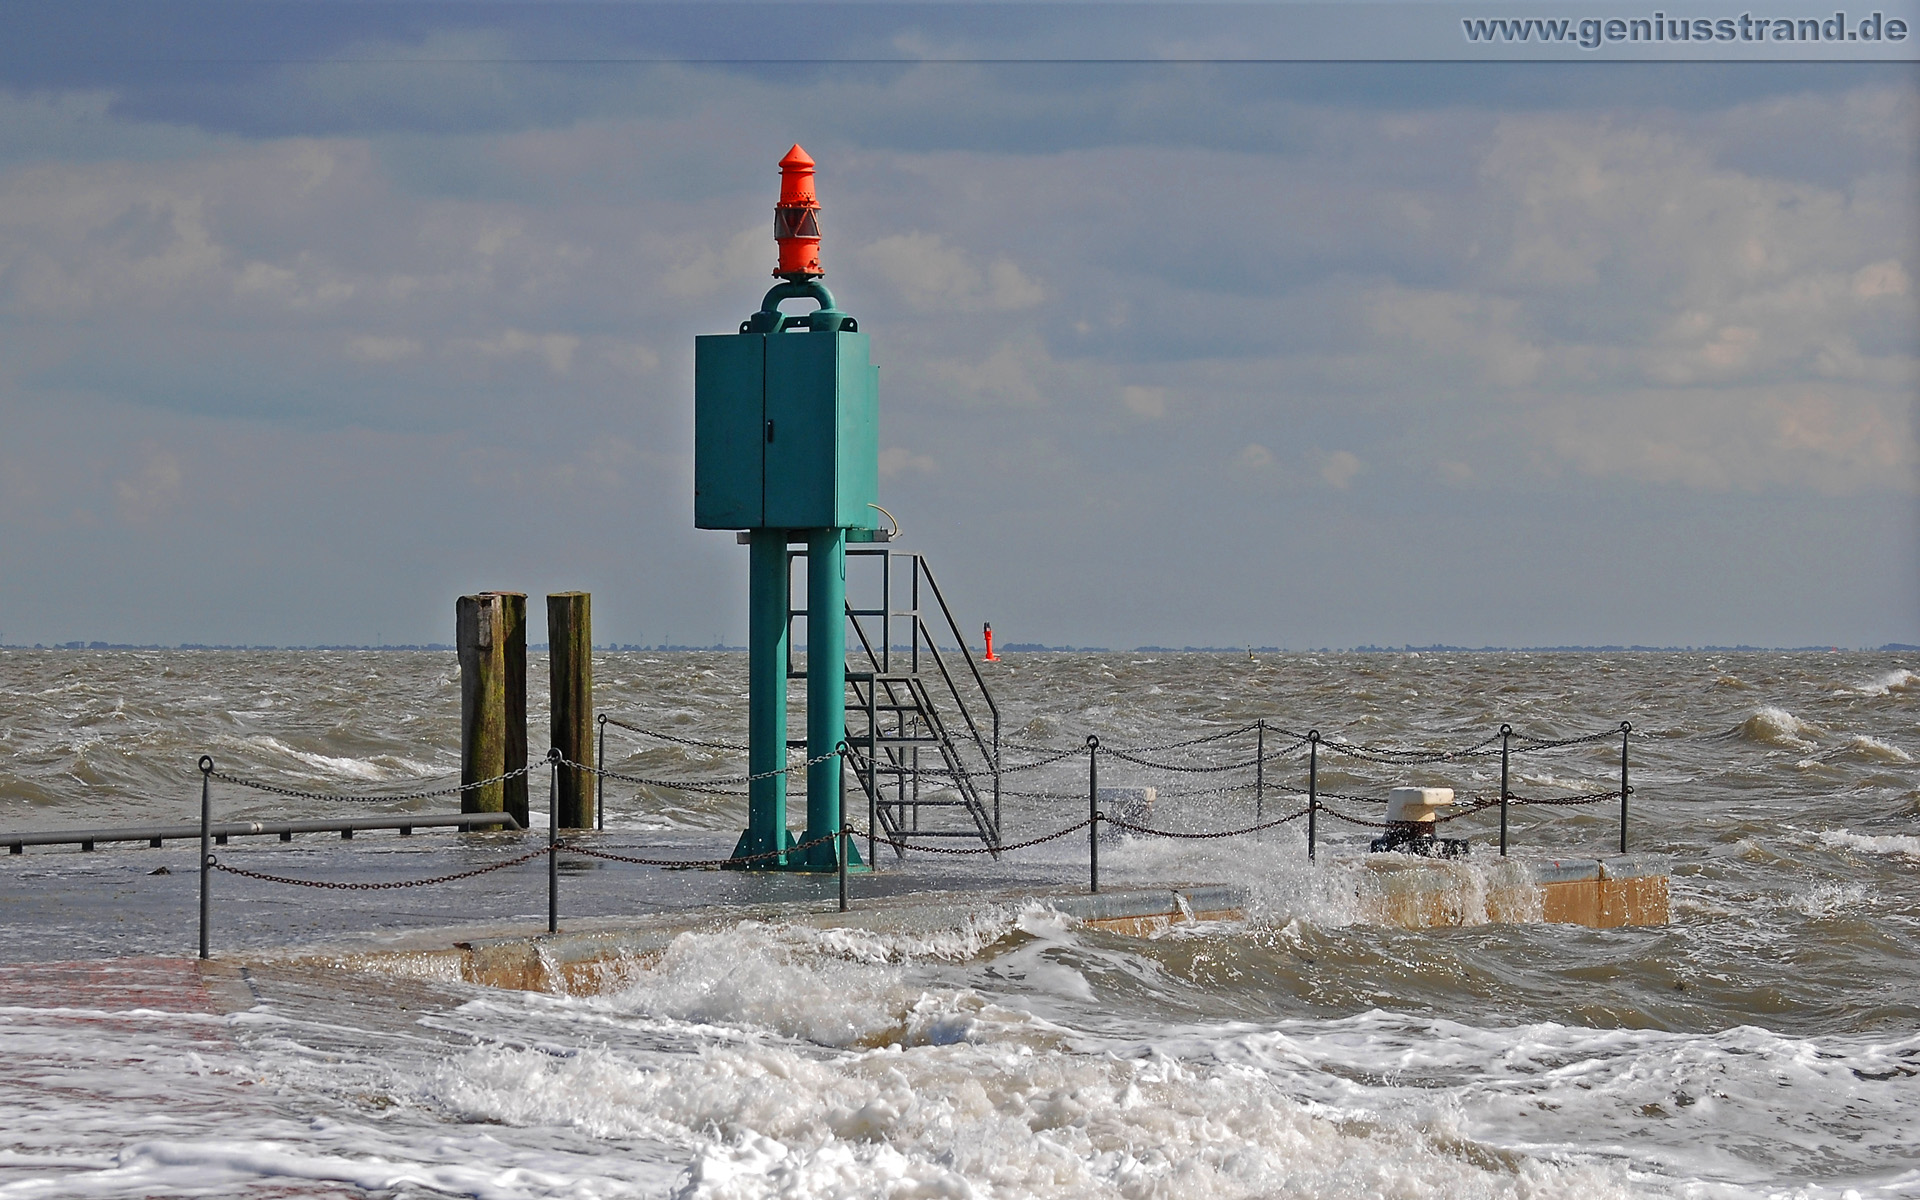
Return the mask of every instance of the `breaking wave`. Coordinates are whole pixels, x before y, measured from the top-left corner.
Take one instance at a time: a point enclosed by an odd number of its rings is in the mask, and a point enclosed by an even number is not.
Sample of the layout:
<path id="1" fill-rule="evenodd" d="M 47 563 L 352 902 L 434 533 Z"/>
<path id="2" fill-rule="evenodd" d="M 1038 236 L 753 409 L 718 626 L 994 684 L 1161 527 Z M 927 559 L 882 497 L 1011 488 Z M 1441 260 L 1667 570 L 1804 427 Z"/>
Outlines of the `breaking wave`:
<path id="1" fill-rule="evenodd" d="M 1811 749 L 1817 745 L 1813 739 L 1822 732 L 1819 728 L 1794 716 L 1791 712 L 1776 706 L 1764 706 L 1753 713 L 1730 733 L 1752 743 L 1782 748 Z"/>

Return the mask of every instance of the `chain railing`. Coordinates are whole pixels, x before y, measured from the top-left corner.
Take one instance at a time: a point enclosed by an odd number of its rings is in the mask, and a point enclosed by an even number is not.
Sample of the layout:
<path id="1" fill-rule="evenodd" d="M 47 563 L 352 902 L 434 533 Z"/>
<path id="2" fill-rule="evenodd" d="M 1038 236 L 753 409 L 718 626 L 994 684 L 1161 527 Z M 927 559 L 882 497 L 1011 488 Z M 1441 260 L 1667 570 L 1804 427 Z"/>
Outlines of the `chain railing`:
<path id="1" fill-rule="evenodd" d="M 1315 857 L 1319 814 L 1358 827 L 1431 834 L 1432 827 L 1498 808 L 1500 815 L 1500 853 L 1507 854 L 1510 806 L 1574 807 L 1620 799 L 1620 851 L 1627 847 L 1631 723 L 1622 722 L 1614 730 L 1547 740 L 1517 733 L 1509 724 L 1483 740 L 1451 750 L 1378 746 L 1323 737 L 1317 729 L 1299 733 L 1262 721 L 1181 741 L 1134 747 L 1108 747 L 1093 735 L 1077 748 L 1007 745 L 1043 757 L 1002 768 L 1002 773 L 1037 769 L 1086 754 L 1087 817 L 1059 829 L 1015 842 L 976 847 L 912 846 L 915 852 L 958 857 L 1021 851 L 1088 831 L 1089 890 L 1098 893 L 1101 826 L 1136 836 L 1191 841 L 1221 840 L 1257 835 L 1305 818 L 1308 857 Z M 792 865 L 791 857 L 835 842 L 842 910 L 848 906 L 847 868 L 853 837 L 864 837 L 903 852 L 908 848 L 900 838 L 843 821 L 840 828 L 786 848 L 721 858 L 673 859 L 621 854 L 560 837 L 557 822 L 558 771 L 564 769 L 641 786 L 728 795 L 728 787 L 811 769 L 836 758 L 858 758 L 858 750 L 843 742 L 835 750 L 770 771 L 731 777 L 699 779 L 653 778 L 572 761 L 554 749 L 537 762 L 486 780 L 393 793 L 342 793 L 290 787 L 218 770 L 211 756 L 201 756 L 200 956 L 210 956 L 211 874 L 217 872 L 283 886 L 352 891 L 382 891 L 441 885 L 501 871 L 545 857 L 548 864 L 548 932 L 559 931 L 559 857 L 564 854 L 661 869 L 735 869 L 760 865 Z M 465 793 L 524 776 L 543 763 L 550 770 L 547 846 L 479 867 L 419 879 L 372 882 L 305 879 L 250 870 L 222 862 L 212 853 L 212 785 L 216 782 L 282 797 L 349 803 L 392 803 Z M 1257 806 L 1265 800 L 1267 764 L 1296 757 L 1306 747 L 1306 805 L 1270 821 L 1258 807 L 1254 824 L 1212 831 L 1167 829 L 1103 812 L 1099 779 L 1101 752 L 1136 769 L 1183 775 L 1218 775 L 1251 768 L 1257 775 L 1251 785 L 1169 790 L 1169 794 L 1222 794 L 1255 788 Z M 1498 796 L 1468 795 L 1459 809 L 1419 823 L 1369 819 L 1325 802 L 1385 804 L 1387 797 L 1318 789 L 1320 749 L 1348 758 L 1401 767 L 1501 755 L 1501 776 Z M 1620 787 L 1558 796 L 1524 796 L 1511 790 L 1512 756 L 1595 744 L 1620 737 Z M 1254 757 L 1225 763 L 1178 763 L 1144 756 L 1219 744 L 1252 733 L 1256 740 Z M 666 734 L 601 715 L 602 732 L 608 723 L 666 741 L 707 749 L 740 749 L 732 744 Z M 1276 750 L 1265 745 L 1269 731 L 1288 740 Z M 1015 796 L 1052 796 L 1052 792 L 1009 794 Z"/>
<path id="2" fill-rule="evenodd" d="M 212 769 L 210 757 L 202 761 L 210 765 L 203 768 L 211 779 L 247 789 L 289 798 L 348 803 L 383 803 L 404 802 L 466 793 L 526 776 L 539 763 L 532 763 L 484 780 L 398 793 L 339 793 L 298 789 L 231 775 Z"/>

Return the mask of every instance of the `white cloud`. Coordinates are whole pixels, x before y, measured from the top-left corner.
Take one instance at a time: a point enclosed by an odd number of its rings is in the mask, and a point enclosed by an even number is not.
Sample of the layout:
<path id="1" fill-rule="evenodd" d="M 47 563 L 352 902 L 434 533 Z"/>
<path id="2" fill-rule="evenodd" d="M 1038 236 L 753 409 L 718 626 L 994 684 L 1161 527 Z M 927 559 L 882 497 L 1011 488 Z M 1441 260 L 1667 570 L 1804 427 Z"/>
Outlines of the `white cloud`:
<path id="1" fill-rule="evenodd" d="M 1506 388 L 1520 387 L 1536 379 L 1549 354 L 1526 335 L 1524 309 L 1518 300 L 1501 296 L 1387 286 L 1377 290 L 1369 299 L 1369 315 L 1372 328 L 1387 347 L 1401 346 L 1416 349 L 1421 355 L 1458 362 L 1479 381 Z"/>
<path id="2" fill-rule="evenodd" d="M 537 357 L 553 375 L 566 375 L 571 367 L 573 356 L 583 340 L 575 335 L 560 333 L 535 334 L 516 329 L 507 329 L 492 339 L 459 339 L 452 347 L 460 355 L 473 354 L 490 359 L 506 359 L 526 355 Z"/>
<path id="3" fill-rule="evenodd" d="M 607 339 L 596 342 L 595 349 L 599 357 L 622 373 L 633 376 L 647 375 L 657 370 L 661 361 L 659 353 L 651 347 L 645 344 Z"/>
<path id="4" fill-rule="evenodd" d="M 894 446 L 881 450 L 879 458 L 879 470 L 882 478 L 893 478 L 909 473 L 931 474 L 938 470 L 938 464 L 931 456 L 916 453 L 904 447 Z"/>
<path id="5" fill-rule="evenodd" d="M 1122 402 L 1127 411 L 1144 420 L 1155 420 L 1163 418 L 1167 415 L 1168 388 L 1128 385 L 1122 389 Z"/>
<path id="6" fill-rule="evenodd" d="M 859 265 L 886 281 L 913 308 L 921 311 L 946 310 L 958 312 L 1011 311 L 1034 307 L 1046 298 L 1045 288 L 1006 257 L 997 257 L 983 266 L 974 255 L 946 243 L 938 234 L 915 233 L 889 235 L 868 244 L 856 252 Z"/>
<path id="7" fill-rule="evenodd" d="M 1036 408 L 1046 406 L 1047 400 L 1041 381 L 1056 373 L 1053 359 L 1039 338 L 1029 335 L 1000 343 L 983 359 L 972 361 L 942 358 L 927 362 L 927 374 L 968 402 L 999 407 Z"/>
<path id="8" fill-rule="evenodd" d="M 423 348 L 416 338 L 401 336 L 363 335 L 349 338 L 346 349 L 348 357 L 358 362 L 378 364 L 389 364 L 419 355 Z"/>
<path id="9" fill-rule="evenodd" d="M 733 234 L 719 245 L 707 244 L 668 266 L 662 275 L 661 285 L 669 294 L 690 298 L 702 298 L 726 292 L 739 292 L 743 299 L 757 287 L 763 292 L 774 283 L 770 274 L 777 261 L 769 226 L 756 226 Z M 750 300 L 757 303 L 759 296 L 754 294 Z"/>
<path id="10" fill-rule="evenodd" d="M 1912 489 L 1916 452 L 1910 406 L 1920 375 L 1920 314 L 1904 259 L 1887 251 L 1914 247 L 1911 224 L 1867 186 L 1852 192 L 1803 180 L 1757 176 L 1722 164 L 1705 133 L 1586 114 L 1502 118 L 1481 160 L 1477 184 L 1485 217 L 1474 232 L 1485 263 L 1440 286 L 1375 285 L 1363 306 L 1375 347 L 1421 378 L 1415 396 L 1485 397 L 1522 408 L 1539 447 L 1590 474 L 1675 483 L 1704 490 L 1763 487 Z"/>
<path id="11" fill-rule="evenodd" d="M 1833 527 L 1890 528 L 1920 480 L 1912 410 L 1920 381 L 1910 84 L 1874 86 L 1879 108 L 1818 79 L 1731 117 L 1713 102 L 1650 103 L 1637 95 L 1426 105 L 1246 95 L 1190 72 L 1144 81 L 1152 100 L 1112 119 L 1100 84 L 1085 108 L 1037 123 L 1035 91 L 972 69 L 772 82 L 679 67 L 635 74 L 636 95 L 579 119 L 469 120 L 461 100 L 408 84 L 421 126 L 400 138 L 174 134 L 113 115 L 128 103 L 0 104 L 0 402 L 67 432 L 59 453 L 12 449 L 0 490 L 23 499 L 0 529 L 11 554 L 29 524 L 95 511 L 136 550 L 210 542 L 215 507 L 243 515 L 225 533 L 291 530 L 342 493 L 374 515 L 315 535 L 315 554 L 284 553 L 277 578 L 360 551 L 366 529 L 392 527 L 404 596 L 364 600 L 439 613 L 450 561 L 499 563 L 528 587 L 559 551 L 537 536 L 476 538 L 420 498 L 465 486 L 459 470 L 429 486 L 409 465 L 486 458 L 524 489 L 508 520 L 554 526 L 548 492 L 618 497 L 606 536 L 654 538 L 686 572 L 606 573 L 610 605 L 706 615 L 742 598 L 728 566 L 709 581 L 688 523 L 691 337 L 730 330 L 771 284 L 772 141 L 797 104 L 849 114 L 821 155 L 832 288 L 874 337 L 887 441 L 881 464 L 1001 595 L 1055 596 L 1074 576 L 981 552 L 977 530 L 1059 520 L 1088 548 L 1118 528 L 1222 570 L 1313 525 L 1274 514 L 1335 507 L 1356 482 L 1382 505 L 1418 492 L 1405 524 L 1378 530 L 1388 553 L 1419 551 L 1421 530 L 1477 512 L 1481 488 L 1513 494 L 1515 576 L 1551 558 L 1573 473 L 1603 499 L 1664 482 L 1657 522 L 1644 504 L 1617 506 L 1637 540 L 1686 535 L 1741 548 L 1742 505 L 1711 505 L 1680 491 L 1783 491 Z M 1162 640 L 1155 612 L 1209 621 L 1176 593 L 1188 569 L 1107 558 L 1078 577 L 1114 596 L 1114 631 L 1035 631 L 1042 640 Z M 1242 596 L 1208 597 L 1226 630 L 1284 609 L 1303 631 L 1357 618 L 1335 587 L 1282 606 L 1252 580 Z M 1910 636 L 1912 581 L 1862 536 L 1831 552 Z M 150 446 L 226 446 L 258 473 L 245 496 L 224 471 L 171 477 Z M 19 552 L 18 580 L 66 581 L 84 566 L 56 548 Z M 386 97 L 327 71 L 338 112 L 355 118 Z M 614 439 L 591 453 L 542 443 L 557 418 Z M 1248 520 L 1222 551 L 1205 514 L 1236 498 Z M 1741 554 L 1786 581 L 1802 552 L 1784 544 Z M 1692 580 L 1701 611 L 1733 612 L 1726 583 Z M 946 149 L 963 111 L 974 150 Z M 1567 614 L 1561 640 L 1602 640 Z"/>
<path id="12" fill-rule="evenodd" d="M 1862 267 L 1853 273 L 1852 289 L 1854 297 L 1865 300 L 1887 297 L 1904 297 L 1910 293 L 1910 278 L 1903 264 L 1898 259 L 1888 259 Z"/>
<path id="13" fill-rule="evenodd" d="M 1340 450 L 1320 455 L 1319 476 L 1331 487 L 1344 490 L 1363 469 L 1363 462 L 1350 451 Z"/>
<path id="14" fill-rule="evenodd" d="M 1224 463 L 1225 477 L 1237 487 L 1258 493 L 1267 493 L 1295 484 L 1289 472 L 1281 466 L 1275 453 L 1268 446 L 1258 443 L 1246 443 L 1231 454 Z"/>
<path id="15" fill-rule="evenodd" d="M 143 450 L 145 460 L 134 474 L 117 480 L 114 486 L 116 507 L 122 519 L 131 524 L 144 524 L 165 513 L 179 499 L 183 478 L 183 471 L 177 456 L 166 450 L 148 444 Z"/>
<path id="16" fill-rule="evenodd" d="M 1614 396 L 1604 412 L 1575 407 L 1539 412 L 1532 419 L 1553 450 L 1585 473 L 1598 476 L 1619 475 L 1648 482 L 1675 483 L 1706 491 L 1750 491 L 1785 486 L 1838 496 L 1873 489 L 1920 493 L 1920 463 L 1911 409 L 1889 408 L 1874 394 L 1855 387 L 1802 385 L 1784 388 L 1695 389 L 1677 405 L 1671 392 L 1652 390 Z"/>

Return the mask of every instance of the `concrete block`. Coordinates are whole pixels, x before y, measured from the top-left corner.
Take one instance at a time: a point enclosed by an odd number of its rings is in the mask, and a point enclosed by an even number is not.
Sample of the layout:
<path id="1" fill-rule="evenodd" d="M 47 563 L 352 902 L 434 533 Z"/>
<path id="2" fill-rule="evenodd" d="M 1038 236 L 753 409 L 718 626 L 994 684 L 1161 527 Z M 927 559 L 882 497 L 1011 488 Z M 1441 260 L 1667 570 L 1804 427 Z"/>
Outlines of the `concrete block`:
<path id="1" fill-rule="evenodd" d="M 1391 822 L 1408 822 L 1433 823 L 1439 810 L 1452 806 L 1454 793 L 1452 788 L 1403 786 L 1390 789 L 1386 819 Z"/>

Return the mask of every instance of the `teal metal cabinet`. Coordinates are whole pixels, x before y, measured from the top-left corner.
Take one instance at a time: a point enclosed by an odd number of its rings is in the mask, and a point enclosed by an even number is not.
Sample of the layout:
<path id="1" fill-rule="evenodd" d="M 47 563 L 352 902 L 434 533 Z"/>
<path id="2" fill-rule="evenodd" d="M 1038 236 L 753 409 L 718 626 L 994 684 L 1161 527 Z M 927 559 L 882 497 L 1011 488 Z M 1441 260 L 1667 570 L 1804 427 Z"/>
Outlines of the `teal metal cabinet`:
<path id="1" fill-rule="evenodd" d="M 702 336 L 696 339 L 695 487 L 696 527 L 727 529 L 790 529 L 877 528 L 878 370 L 870 361 L 869 335 L 838 329 Z"/>

